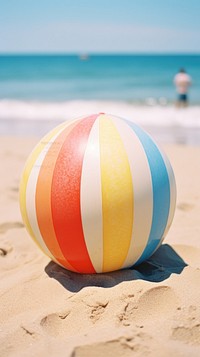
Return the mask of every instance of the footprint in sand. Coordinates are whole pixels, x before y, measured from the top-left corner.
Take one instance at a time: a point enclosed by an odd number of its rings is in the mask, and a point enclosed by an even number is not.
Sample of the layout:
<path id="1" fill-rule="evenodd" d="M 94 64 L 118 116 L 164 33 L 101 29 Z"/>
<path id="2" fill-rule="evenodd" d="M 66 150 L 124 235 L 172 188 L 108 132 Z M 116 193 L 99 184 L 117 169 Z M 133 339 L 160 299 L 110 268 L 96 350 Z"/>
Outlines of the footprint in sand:
<path id="1" fill-rule="evenodd" d="M 177 306 L 178 302 L 178 299 L 175 294 L 172 288 L 167 286 L 159 286 L 151 288 L 150 289 L 143 293 L 138 302 L 138 303 L 140 310 L 144 311 L 144 308 L 147 312 L 147 314 L 152 315 L 158 316 L 158 314 L 171 312 L 173 306 Z"/>
<path id="2" fill-rule="evenodd" d="M 23 223 L 19 222 L 7 222 L 0 224 L 0 234 L 6 233 L 8 230 L 18 228 L 24 228 L 24 227 Z"/>
<path id="3" fill-rule="evenodd" d="M 64 330 L 63 327 L 65 320 L 69 315 L 70 313 L 70 311 L 65 311 L 67 312 L 59 313 L 53 313 L 46 316 L 40 321 L 40 326 L 45 330 L 47 334 L 54 336 L 62 334 Z"/>
<path id="4" fill-rule="evenodd" d="M 198 324 L 191 327 L 179 326 L 173 329 L 172 338 L 186 343 L 195 344 L 199 345 L 200 343 L 200 324 Z"/>
<path id="5" fill-rule="evenodd" d="M 98 356 L 116 356 L 131 357 L 136 354 L 142 356 L 148 355 L 149 350 L 146 344 L 146 340 L 148 340 L 151 338 L 147 334 L 141 333 L 137 333 L 135 330 L 133 336 L 122 336 L 118 338 L 110 339 L 106 341 L 101 342 L 97 343 L 92 343 L 87 345 L 77 346 L 74 349 L 70 357 Z"/>
<path id="6" fill-rule="evenodd" d="M 137 323 L 139 328 L 143 328 L 143 323 L 147 321 L 151 318 L 158 319 L 162 316 L 166 316 L 173 313 L 174 309 L 175 309 L 179 302 L 174 292 L 170 287 L 166 286 L 159 286 L 150 289 L 145 292 L 140 296 L 138 300 L 132 301 L 127 302 L 122 313 L 118 316 L 119 322 L 125 326 L 129 326 L 133 323 Z"/>
<path id="7" fill-rule="evenodd" d="M 180 309 L 177 309 L 177 314 L 175 317 L 175 325 L 172 330 L 172 334 L 171 335 L 172 339 L 184 342 L 184 343 L 189 344 L 200 345 L 200 308 L 195 306 L 189 306 L 189 308 Z"/>

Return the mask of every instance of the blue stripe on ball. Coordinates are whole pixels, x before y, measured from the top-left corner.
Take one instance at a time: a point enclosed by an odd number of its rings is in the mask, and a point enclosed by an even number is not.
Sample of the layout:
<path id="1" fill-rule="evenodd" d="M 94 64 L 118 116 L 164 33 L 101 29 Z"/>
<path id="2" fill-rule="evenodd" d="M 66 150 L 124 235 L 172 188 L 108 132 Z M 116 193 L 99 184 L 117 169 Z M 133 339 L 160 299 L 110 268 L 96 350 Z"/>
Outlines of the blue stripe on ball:
<path id="1" fill-rule="evenodd" d="M 151 229 L 147 245 L 141 256 L 135 264 L 139 264 L 146 259 L 151 256 L 151 255 L 159 244 L 165 230 L 168 219 L 169 212 L 170 206 L 170 184 L 167 170 L 164 161 L 160 152 L 157 147 L 149 136 L 142 130 L 136 125 L 131 122 L 127 121 L 128 125 L 132 128 L 138 137 L 142 144 L 147 157 L 151 173 L 152 180 L 153 194 L 153 212 Z"/>

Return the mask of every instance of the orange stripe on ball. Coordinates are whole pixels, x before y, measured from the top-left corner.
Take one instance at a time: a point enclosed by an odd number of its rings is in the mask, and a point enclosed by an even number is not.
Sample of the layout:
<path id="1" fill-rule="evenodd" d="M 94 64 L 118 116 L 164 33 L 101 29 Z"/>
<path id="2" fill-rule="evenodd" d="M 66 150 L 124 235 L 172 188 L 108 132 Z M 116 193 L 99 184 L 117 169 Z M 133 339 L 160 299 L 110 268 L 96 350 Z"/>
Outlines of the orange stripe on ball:
<path id="1" fill-rule="evenodd" d="M 56 238 L 55 232 L 53 224 L 51 208 L 51 189 L 53 173 L 57 158 L 62 147 L 67 137 L 71 131 L 77 124 L 77 121 L 62 131 L 62 132 L 55 140 L 48 151 L 42 164 L 38 178 L 36 192 L 36 208 L 38 224 L 41 234 L 45 243 L 52 254 L 58 261 L 63 266 L 71 270 L 76 271 L 69 263 L 64 256 Z"/>

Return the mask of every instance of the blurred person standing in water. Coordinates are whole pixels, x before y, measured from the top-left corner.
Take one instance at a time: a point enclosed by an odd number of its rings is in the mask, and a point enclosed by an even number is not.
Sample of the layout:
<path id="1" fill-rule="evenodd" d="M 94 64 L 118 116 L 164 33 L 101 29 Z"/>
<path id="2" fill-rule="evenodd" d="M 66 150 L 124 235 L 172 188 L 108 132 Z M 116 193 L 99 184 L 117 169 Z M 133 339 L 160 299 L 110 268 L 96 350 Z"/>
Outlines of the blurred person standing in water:
<path id="1" fill-rule="evenodd" d="M 186 107 L 188 104 L 188 90 L 192 82 L 191 77 L 186 73 L 185 69 L 181 68 L 174 78 L 174 84 L 175 84 L 178 95 L 178 98 L 176 104 L 177 107 Z"/>

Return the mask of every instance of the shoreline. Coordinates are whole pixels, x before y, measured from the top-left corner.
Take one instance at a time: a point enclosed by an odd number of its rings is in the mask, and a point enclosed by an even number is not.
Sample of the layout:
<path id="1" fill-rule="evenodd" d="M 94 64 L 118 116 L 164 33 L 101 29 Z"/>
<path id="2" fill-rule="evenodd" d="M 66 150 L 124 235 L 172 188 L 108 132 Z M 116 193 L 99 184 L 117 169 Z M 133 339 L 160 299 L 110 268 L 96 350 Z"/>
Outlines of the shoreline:
<path id="1" fill-rule="evenodd" d="M 41 139 L 47 133 L 62 122 L 84 116 L 90 115 L 93 113 L 104 112 L 124 118 L 134 122 L 145 130 L 157 141 L 165 144 L 169 143 L 187 145 L 200 145 L 200 106 L 190 106 L 186 108 L 177 108 L 174 106 L 142 106 L 123 102 L 103 101 L 69 101 L 58 103 L 48 102 L 50 103 L 40 102 L 20 102 L 16 101 L 0 102 L 0 135 L 9 135 L 25 137 L 27 136 L 36 136 Z"/>

